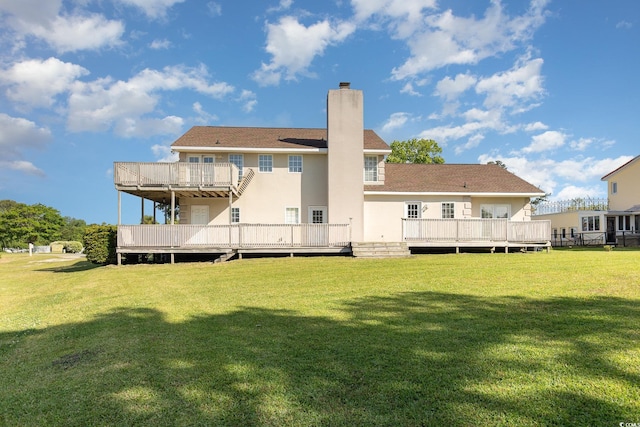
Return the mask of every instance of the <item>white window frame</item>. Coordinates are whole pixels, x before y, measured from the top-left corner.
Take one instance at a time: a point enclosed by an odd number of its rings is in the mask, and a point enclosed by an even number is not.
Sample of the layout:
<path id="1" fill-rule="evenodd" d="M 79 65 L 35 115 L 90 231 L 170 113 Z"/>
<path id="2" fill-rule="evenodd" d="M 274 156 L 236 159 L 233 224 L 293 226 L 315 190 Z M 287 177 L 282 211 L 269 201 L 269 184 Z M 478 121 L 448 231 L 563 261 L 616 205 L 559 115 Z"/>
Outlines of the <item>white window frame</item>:
<path id="1" fill-rule="evenodd" d="M 200 156 L 190 156 L 187 158 L 187 162 L 190 163 L 200 163 Z"/>
<path id="2" fill-rule="evenodd" d="M 378 165 L 379 161 L 378 156 L 364 156 L 364 182 L 378 182 Z"/>
<path id="3" fill-rule="evenodd" d="M 418 219 L 422 218 L 422 202 L 418 201 L 406 201 L 404 207 L 404 219 Z M 415 209 L 410 207 L 415 205 Z M 413 214 L 415 210 L 415 215 Z"/>
<path id="4" fill-rule="evenodd" d="M 299 224 L 300 222 L 300 208 L 298 207 L 285 207 L 285 224 Z"/>
<path id="5" fill-rule="evenodd" d="M 302 173 L 303 171 L 303 156 L 301 155 L 289 155 L 288 158 L 288 169 L 289 173 Z"/>
<path id="6" fill-rule="evenodd" d="M 321 223 L 327 223 L 327 207 L 325 206 L 309 206 L 308 209 L 308 223 L 316 224 Z M 322 213 L 322 222 L 314 222 L 313 212 L 315 211 L 321 211 Z"/>
<path id="7" fill-rule="evenodd" d="M 232 207 L 231 210 L 231 223 L 240 223 L 240 208 L 238 207 Z"/>
<path id="8" fill-rule="evenodd" d="M 481 218 L 488 219 L 511 219 L 511 206 L 507 204 L 481 204 L 480 207 L 480 214 Z M 497 210 L 505 207 L 506 211 L 506 218 L 497 216 Z M 492 216 L 485 216 L 485 212 L 491 215 Z"/>
<path id="9" fill-rule="evenodd" d="M 269 154 L 260 154 L 258 159 L 259 161 L 259 172 L 264 173 L 269 173 L 273 172 L 273 155 Z"/>
<path id="10" fill-rule="evenodd" d="M 621 231 L 631 231 L 631 226 L 632 222 L 631 219 L 631 215 L 619 215 L 618 218 L 618 230 Z"/>
<path id="11" fill-rule="evenodd" d="M 591 215 L 587 216 L 582 216 L 581 221 L 582 232 L 591 231 L 601 231 L 600 222 L 600 216 L 596 215 Z"/>
<path id="12" fill-rule="evenodd" d="M 455 202 L 442 202 L 441 205 L 441 218 L 444 219 L 454 219 L 455 217 Z M 446 213 L 451 215 L 445 215 L 445 210 L 446 208 Z"/>
<path id="13" fill-rule="evenodd" d="M 618 183 L 616 182 L 612 182 L 611 185 L 611 193 L 613 194 L 617 194 L 618 190 Z"/>
<path id="14" fill-rule="evenodd" d="M 243 175 L 244 159 L 244 155 L 242 154 L 229 154 L 229 163 L 235 164 L 238 169 L 238 180 L 242 179 Z"/>

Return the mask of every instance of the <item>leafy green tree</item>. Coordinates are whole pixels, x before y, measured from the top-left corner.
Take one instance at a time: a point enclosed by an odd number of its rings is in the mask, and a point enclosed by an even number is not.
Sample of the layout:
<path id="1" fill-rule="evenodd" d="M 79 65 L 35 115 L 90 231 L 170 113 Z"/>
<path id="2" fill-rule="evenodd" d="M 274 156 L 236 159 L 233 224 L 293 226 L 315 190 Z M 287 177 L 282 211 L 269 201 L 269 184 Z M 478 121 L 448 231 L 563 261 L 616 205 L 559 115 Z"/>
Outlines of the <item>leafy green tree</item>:
<path id="1" fill-rule="evenodd" d="M 506 170 L 507 169 L 508 169 L 505 163 L 504 163 L 500 160 L 496 160 L 494 161 L 490 161 L 486 163 L 489 164 L 493 164 L 497 165 Z"/>
<path id="2" fill-rule="evenodd" d="M 62 227 L 60 231 L 61 235 L 61 240 L 66 241 L 82 241 L 87 225 L 85 221 L 81 219 L 72 218 L 67 216 L 63 218 L 64 222 Z"/>
<path id="3" fill-rule="evenodd" d="M 442 164 L 446 162 L 441 155 L 442 149 L 435 140 L 427 139 L 418 139 L 414 138 L 406 141 L 393 141 L 391 144 L 392 153 L 385 159 L 389 163 L 410 163 L 433 164 Z"/>
<path id="4" fill-rule="evenodd" d="M 3 247 L 25 247 L 28 243 L 41 244 L 47 244 L 53 241 L 60 239 L 60 231 L 64 223 L 63 219 L 59 212 L 55 209 L 41 204 L 28 205 L 20 203 L 15 203 L 0 213 L 0 241 Z"/>

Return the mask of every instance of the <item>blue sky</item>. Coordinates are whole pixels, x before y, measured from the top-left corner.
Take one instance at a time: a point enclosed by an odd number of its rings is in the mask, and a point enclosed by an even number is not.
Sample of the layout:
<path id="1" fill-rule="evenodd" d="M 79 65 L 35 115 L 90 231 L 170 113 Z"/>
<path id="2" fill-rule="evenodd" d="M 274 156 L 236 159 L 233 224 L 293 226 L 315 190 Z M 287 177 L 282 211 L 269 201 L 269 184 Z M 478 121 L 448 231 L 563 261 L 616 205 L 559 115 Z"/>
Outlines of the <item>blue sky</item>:
<path id="1" fill-rule="evenodd" d="M 513 172 L 550 193 L 552 199 L 607 196 L 601 177 L 640 153 L 637 137 L 640 93 L 640 2 L 634 0 L 590 1 L 332 0 L 215 1 L 171 0 L 0 0 L 0 198 L 52 206 L 65 215 L 94 223 L 117 223 L 117 197 L 112 174 L 113 161 L 156 161 L 173 159 L 168 146 L 193 125 L 324 127 L 326 123 L 326 92 L 343 80 L 365 93 L 365 127 L 373 129 L 387 142 L 423 137 L 437 140 L 447 163 L 482 163 L 500 159 Z M 140 200 L 124 197 L 123 223 L 139 221 Z"/>

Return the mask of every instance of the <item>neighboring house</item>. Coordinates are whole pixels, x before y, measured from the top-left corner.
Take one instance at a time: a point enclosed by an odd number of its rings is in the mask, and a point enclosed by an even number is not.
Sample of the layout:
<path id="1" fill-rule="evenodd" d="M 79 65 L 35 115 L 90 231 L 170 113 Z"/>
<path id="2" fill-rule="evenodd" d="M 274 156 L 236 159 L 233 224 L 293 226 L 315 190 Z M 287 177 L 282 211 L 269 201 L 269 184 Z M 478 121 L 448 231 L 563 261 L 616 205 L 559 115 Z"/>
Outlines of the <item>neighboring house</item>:
<path id="1" fill-rule="evenodd" d="M 551 221 L 552 236 L 551 241 L 553 245 L 563 246 L 570 245 L 617 244 L 625 246 L 638 246 L 640 237 L 640 191 L 638 185 L 640 181 L 640 155 L 614 170 L 600 179 L 607 182 L 608 194 L 608 199 L 580 199 L 565 201 L 548 202 L 540 205 L 534 215 L 534 219 Z"/>
<path id="2" fill-rule="evenodd" d="M 609 209 L 606 215 L 606 222 L 607 242 L 622 244 L 626 246 L 629 242 L 632 245 L 638 245 L 638 236 L 640 229 L 640 155 L 636 157 L 613 171 L 602 177 L 601 180 L 607 182 L 609 202 Z"/>
<path id="3" fill-rule="evenodd" d="M 170 148 L 180 156 L 176 163 L 114 163 L 114 180 L 119 196 L 123 192 L 180 208 L 180 225 L 122 225 L 118 227 L 118 253 L 167 253 L 196 252 L 238 254 L 249 252 L 356 252 L 366 241 L 388 250 L 399 243 L 404 252 L 413 247 L 481 247 L 496 248 L 548 246 L 551 224 L 547 221 L 531 221 L 530 198 L 545 195 L 541 190 L 497 165 L 415 164 L 388 164 L 384 159 L 392 150 L 374 131 L 363 128 L 363 93 L 342 82 L 340 88 L 327 93 L 327 129 L 225 127 L 195 126 L 175 141 Z"/>

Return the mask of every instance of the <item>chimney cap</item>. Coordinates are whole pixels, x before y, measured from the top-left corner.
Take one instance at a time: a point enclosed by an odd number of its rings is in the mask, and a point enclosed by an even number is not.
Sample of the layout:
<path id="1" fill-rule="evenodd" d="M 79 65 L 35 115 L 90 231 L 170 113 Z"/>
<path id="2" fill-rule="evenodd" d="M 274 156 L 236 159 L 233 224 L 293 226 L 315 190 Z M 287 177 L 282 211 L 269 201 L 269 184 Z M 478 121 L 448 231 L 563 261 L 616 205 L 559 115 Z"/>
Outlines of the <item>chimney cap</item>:
<path id="1" fill-rule="evenodd" d="M 340 89 L 349 89 L 350 87 L 350 82 L 340 82 L 339 85 Z"/>

